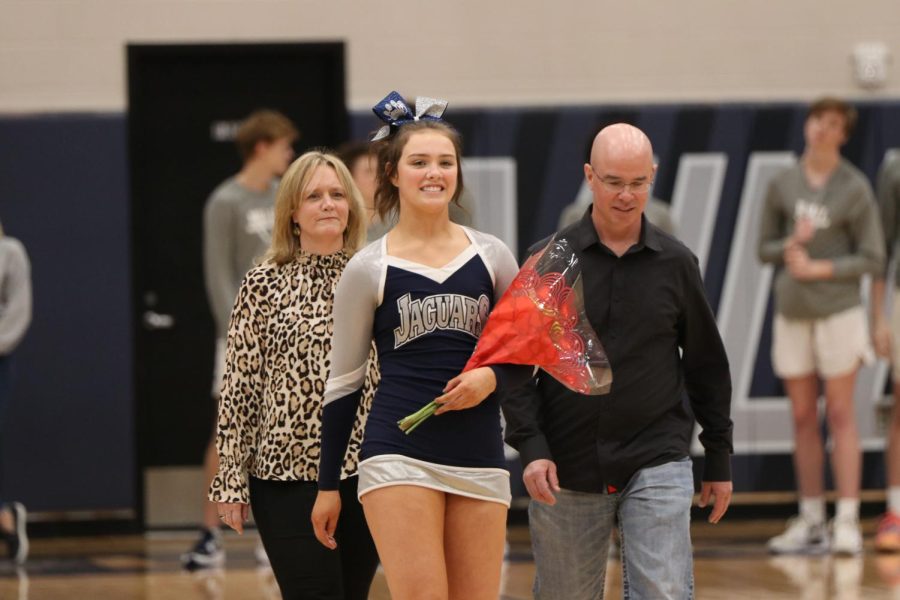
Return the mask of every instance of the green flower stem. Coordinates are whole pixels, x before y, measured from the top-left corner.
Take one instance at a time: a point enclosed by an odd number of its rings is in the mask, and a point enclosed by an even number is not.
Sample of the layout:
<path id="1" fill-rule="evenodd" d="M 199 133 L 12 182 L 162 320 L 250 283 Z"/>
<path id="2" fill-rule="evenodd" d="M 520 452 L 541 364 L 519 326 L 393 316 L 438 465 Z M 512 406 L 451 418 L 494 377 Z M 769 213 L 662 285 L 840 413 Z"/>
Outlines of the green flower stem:
<path id="1" fill-rule="evenodd" d="M 440 405 L 433 401 L 421 409 L 410 415 L 398 421 L 398 427 L 408 435 L 425 420 L 429 417 L 432 416 Z"/>

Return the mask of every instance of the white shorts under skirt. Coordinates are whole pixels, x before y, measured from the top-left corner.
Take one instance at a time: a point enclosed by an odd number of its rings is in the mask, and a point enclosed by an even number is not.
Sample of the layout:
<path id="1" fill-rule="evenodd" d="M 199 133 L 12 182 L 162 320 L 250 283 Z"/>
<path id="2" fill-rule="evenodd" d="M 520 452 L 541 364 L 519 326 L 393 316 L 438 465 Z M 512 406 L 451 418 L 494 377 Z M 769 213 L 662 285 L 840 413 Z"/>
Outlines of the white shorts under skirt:
<path id="1" fill-rule="evenodd" d="M 371 491 L 384 487 L 396 485 L 407 485 L 418 486 L 485 501 L 496 502 L 509 507 L 511 502 L 510 477 L 506 470 L 497 468 L 474 468 L 443 465 L 419 460 L 396 454 L 373 456 L 361 462 L 358 469 L 359 481 L 358 494 L 359 498 Z"/>

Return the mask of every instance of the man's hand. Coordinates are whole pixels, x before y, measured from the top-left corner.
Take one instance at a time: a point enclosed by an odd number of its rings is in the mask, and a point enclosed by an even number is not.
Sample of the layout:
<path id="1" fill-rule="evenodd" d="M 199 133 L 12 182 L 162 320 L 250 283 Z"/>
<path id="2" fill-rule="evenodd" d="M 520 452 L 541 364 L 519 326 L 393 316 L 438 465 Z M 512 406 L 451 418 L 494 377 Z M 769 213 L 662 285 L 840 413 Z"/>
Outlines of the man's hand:
<path id="1" fill-rule="evenodd" d="M 698 503 L 701 508 L 705 508 L 709 503 L 712 497 L 714 504 L 713 509 L 708 519 L 710 523 L 718 523 L 729 507 L 732 496 L 733 485 L 731 481 L 708 482 L 704 481 L 701 485 L 701 495 Z"/>
<path id="2" fill-rule="evenodd" d="M 553 461 L 546 459 L 538 459 L 529 463 L 526 467 L 523 474 L 523 480 L 527 490 L 533 500 L 550 505 L 555 505 L 556 499 L 553 492 L 559 492 L 560 488 L 557 473 L 557 467 Z"/>
<path id="3" fill-rule="evenodd" d="M 481 367 L 460 374 L 449 381 L 443 390 L 444 394 L 434 400 L 441 405 L 434 413 L 439 415 L 451 410 L 462 410 L 476 406 L 496 389 L 496 377 L 493 370 L 487 367 Z"/>
<path id="4" fill-rule="evenodd" d="M 249 505 L 244 503 L 237 503 L 217 502 L 217 511 L 223 523 L 234 530 L 239 534 L 243 534 L 243 523 L 247 521 L 249 516 Z"/>
<path id="5" fill-rule="evenodd" d="M 341 510 L 341 500 L 339 491 L 319 491 L 311 515 L 311 519 L 314 529 L 315 537 L 325 547 L 333 550 L 338 547 L 334 537 Z"/>

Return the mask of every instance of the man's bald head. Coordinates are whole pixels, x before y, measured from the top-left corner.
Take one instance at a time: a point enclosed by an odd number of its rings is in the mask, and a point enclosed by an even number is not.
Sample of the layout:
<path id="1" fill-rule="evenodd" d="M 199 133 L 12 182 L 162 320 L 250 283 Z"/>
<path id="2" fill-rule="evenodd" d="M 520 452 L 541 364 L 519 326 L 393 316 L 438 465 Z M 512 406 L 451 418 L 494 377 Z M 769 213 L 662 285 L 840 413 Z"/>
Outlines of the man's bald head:
<path id="1" fill-rule="evenodd" d="M 649 139 L 640 129 L 627 124 L 619 123 L 604 128 L 596 136 L 592 146 L 590 163 L 584 165 L 585 176 L 594 196 L 592 219 L 602 242 L 615 246 L 618 240 L 622 245 L 619 249 L 623 252 L 640 237 L 642 216 L 656 170 L 653 160 L 652 146 Z"/>
<path id="2" fill-rule="evenodd" d="M 639 157 L 646 158 L 649 164 L 653 164 L 653 154 L 652 145 L 649 139 L 643 131 L 631 125 L 623 123 L 617 123 L 606 127 L 597 134 L 594 140 L 591 151 L 591 164 L 599 167 L 612 161 L 635 159 Z"/>

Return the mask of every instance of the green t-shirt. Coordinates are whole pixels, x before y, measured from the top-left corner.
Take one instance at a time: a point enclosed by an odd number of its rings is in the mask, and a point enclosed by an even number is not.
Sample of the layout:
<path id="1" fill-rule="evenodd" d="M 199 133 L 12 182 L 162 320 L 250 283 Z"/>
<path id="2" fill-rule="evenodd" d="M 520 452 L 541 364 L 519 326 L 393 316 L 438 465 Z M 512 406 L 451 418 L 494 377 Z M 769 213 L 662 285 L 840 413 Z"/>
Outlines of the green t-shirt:
<path id="1" fill-rule="evenodd" d="M 761 260 L 780 267 L 775 279 L 776 312 L 788 318 L 801 319 L 823 318 L 861 304 L 860 279 L 866 272 L 876 276 L 882 273 L 885 261 L 884 242 L 877 207 L 871 188 L 864 175 L 843 158 L 823 188 L 818 190 L 810 188 L 800 163 L 775 176 L 769 185 L 762 213 L 758 252 Z M 783 265 L 784 242 L 793 232 L 795 220 L 801 217 L 811 218 L 815 226 L 814 237 L 805 245 L 810 258 L 832 260 L 835 275 L 829 280 L 803 281 L 795 279 Z"/>

